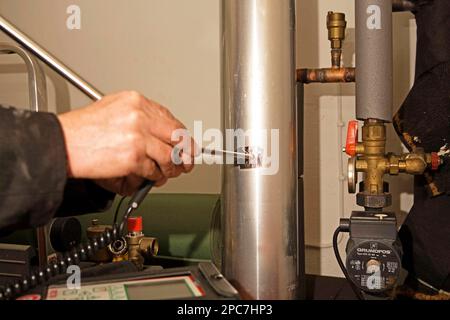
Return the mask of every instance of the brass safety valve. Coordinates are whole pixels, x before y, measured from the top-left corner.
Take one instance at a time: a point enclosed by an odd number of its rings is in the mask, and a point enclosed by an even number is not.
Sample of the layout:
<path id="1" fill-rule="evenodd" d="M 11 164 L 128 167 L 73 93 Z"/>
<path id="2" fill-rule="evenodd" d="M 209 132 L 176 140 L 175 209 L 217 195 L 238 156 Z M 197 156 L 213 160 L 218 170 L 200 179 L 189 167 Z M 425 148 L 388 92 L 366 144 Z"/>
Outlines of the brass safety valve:
<path id="1" fill-rule="evenodd" d="M 128 260 L 134 262 L 138 267 L 142 267 L 144 263 L 145 257 L 151 257 L 157 255 L 159 247 L 157 239 L 153 238 L 145 237 L 143 233 L 143 220 L 141 216 L 135 217 L 130 217 L 127 222 L 128 233 L 125 237 L 128 247 Z"/>
<path id="2" fill-rule="evenodd" d="M 341 64 L 342 44 L 345 39 L 345 32 L 347 23 L 346 22 L 344 13 L 337 12 L 333 12 L 329 11 L 327 15 L 327 20 L 328 38 L 331 43 L 331 50 L 332 68 L 340 68 Z"/>

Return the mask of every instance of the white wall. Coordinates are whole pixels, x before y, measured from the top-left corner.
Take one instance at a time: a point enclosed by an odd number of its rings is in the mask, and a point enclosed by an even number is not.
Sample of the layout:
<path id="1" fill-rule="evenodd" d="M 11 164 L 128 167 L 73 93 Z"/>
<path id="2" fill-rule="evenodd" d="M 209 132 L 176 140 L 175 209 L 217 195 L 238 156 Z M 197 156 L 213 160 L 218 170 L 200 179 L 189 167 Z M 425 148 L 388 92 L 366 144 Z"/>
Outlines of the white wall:
<path id="1" fill-rule="evenodd" d="M 126 89 L 135 89 L 167 106 L 192 130 L 194 120 L 203 120 L 205 127 L 220 128 L 220 61 L 219 0 L 0 0 L 0 13 L 9 19 L 80 74 L 106 93 Z M 340 150 L 344 143 L 346 122 L 354 117 L 354 84 L 311 84 L 306 87 L 305 104 L 305 129 L 309 137 L 305 141 L 305 177 L 307 264 L 307 271 L 316 274 L 341 275 L 330 247 L 331 236 L 341 216 L 348 216 L 355 207 L 355 197 L 347 194 L 344 176 L 346 157 Z M 328 10 L 341 11 L 347 14 L 348 27 L 344 61 L 347 66 L 353 65 L 354 32 L 353 0 L 298 0 L 298 67 L 326 67 L 330 65 L 329 48 L 325 19 Z M 412 17 L 409 13 L 395 14 L 395 102 L 394 109 L 398 108 L 405 96 L 413 78 L 415 41 Z M 17 58 L 2 56 L 0 60 L 0 102 L 20 106 L 27 106 L 26 76 Z M 159 192 L 201 193 L 220 193 L 220 167 L 198 166 L 192 174 L 171 182 Z M 63 112 L 86 104 L 90 101 L 49 70 L 48 78 L 50 111 Z M 392 179 L 393 210 L 407 212 L 411 205 L 411 180 L 408 176 Z M 66 8 L 72 4 L 80 5 L 82 12 L 82 30 L 69 31 L 66 27 Z M 390 150 L 400 152 L 401 148 L 394 132 L 390 130 Z M 8 40 L 1 35 L 0 40 Z"/>

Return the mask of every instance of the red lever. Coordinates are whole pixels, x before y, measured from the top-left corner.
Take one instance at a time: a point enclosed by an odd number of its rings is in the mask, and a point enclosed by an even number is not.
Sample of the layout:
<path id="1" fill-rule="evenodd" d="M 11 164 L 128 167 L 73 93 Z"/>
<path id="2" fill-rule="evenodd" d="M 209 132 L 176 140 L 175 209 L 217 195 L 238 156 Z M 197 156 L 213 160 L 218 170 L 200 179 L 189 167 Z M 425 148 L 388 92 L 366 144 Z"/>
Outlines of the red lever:
<path id="1" fill-rule="evenodd" d="M 439 155 L 435 152 L 431 153 L 431 169 L 434 171 L 438 170 L 441 163 Z"/>
<path id="2" fill-rule="evenodd" d="M 358 140 L 358 121 L 356 120 L 350 120 L 348 124 L 348 128 L 346 142 L 345 151 L 349 156 L 354 157 L 356 154 L 356 147 Z"/>

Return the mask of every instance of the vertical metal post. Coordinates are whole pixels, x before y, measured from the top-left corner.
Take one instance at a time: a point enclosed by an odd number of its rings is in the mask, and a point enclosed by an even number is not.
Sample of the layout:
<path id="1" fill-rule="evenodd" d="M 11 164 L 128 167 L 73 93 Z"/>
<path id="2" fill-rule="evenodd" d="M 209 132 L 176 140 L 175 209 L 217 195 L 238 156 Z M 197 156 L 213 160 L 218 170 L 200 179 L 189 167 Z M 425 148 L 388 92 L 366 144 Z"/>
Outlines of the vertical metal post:
<path id="1" fill-rule="evenodd" d="M 47 91 L 45 75 L 37 60 L 31 54 L 21 47 L 4 43 L 0 43 L 0 54 L 17 54 L 22 58 L 26 66 L 28 76 L 29 98 L 30 110 L 36 112 L 43 111 L 47 111 Z M 38 258 L 39 266 L 44 267 L 47 263 L 48 252 L 47 243 L 46 227 L 38 227 L 36 230 L 36 235 L 38 250 Z"/>
<path id="2" fill-rule="evenodd" d="M 298 268 L 297 275 L 297 284 L 298 282 L 297 295 L 297 299 L 306 299 L 305 264 L 306 257 L 305 244 L 304 215 L 304 139 L 304 84 L 299 82 L 298 82 L 296 87 L 297 91 L 297 109 L 296 107 L 297 119 L 297 176 L 298 179 L 297 184 L 297 240 L 297 264 Z"/>
<path id="3" fill-rule="evenodd" d="M 259 146 L 260 141 L 267 138 L 258 133 L 266 128 L 269 138 L 272 129 L 279 130 L 279 141 L 271 141 L 272 147 L 279 142 L 278 171 L 272 175 L 263 174 L 261 168 L 245 169 L 230 165 L 223 168 L 222 202 L 224 250 L 222 267 L 225 275 L 240 291 L 246 297 L 257 299 L 291 299 L 297 297 L 298 280 L 297 247 L 297 140 L 295 102 L 295 0 L 222 0 L 222 42 L 223 46 L 222 67 L 222 95 L 223 123 L 224 129 L 255 130 L 247 139 L 249 147 Z"/>

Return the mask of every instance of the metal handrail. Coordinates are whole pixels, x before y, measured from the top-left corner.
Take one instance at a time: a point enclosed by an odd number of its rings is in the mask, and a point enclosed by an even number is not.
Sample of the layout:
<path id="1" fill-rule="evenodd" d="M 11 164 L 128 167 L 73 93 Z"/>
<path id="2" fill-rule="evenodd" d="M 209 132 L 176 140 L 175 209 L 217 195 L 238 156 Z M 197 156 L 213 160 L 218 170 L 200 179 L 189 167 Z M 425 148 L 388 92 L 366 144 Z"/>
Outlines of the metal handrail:
<path id="1" fill-rule="evenodd" d="M 0 30 L 4 31 L 7 35 L 18 43 L 41 61 L 43 62 L 68 81 L 92 99 L 96 101 L 102 99 L 103 94 L 93 86 L 68 67 L 62 62 L 26 35 L 10 22 L 0 15 Z"/>

